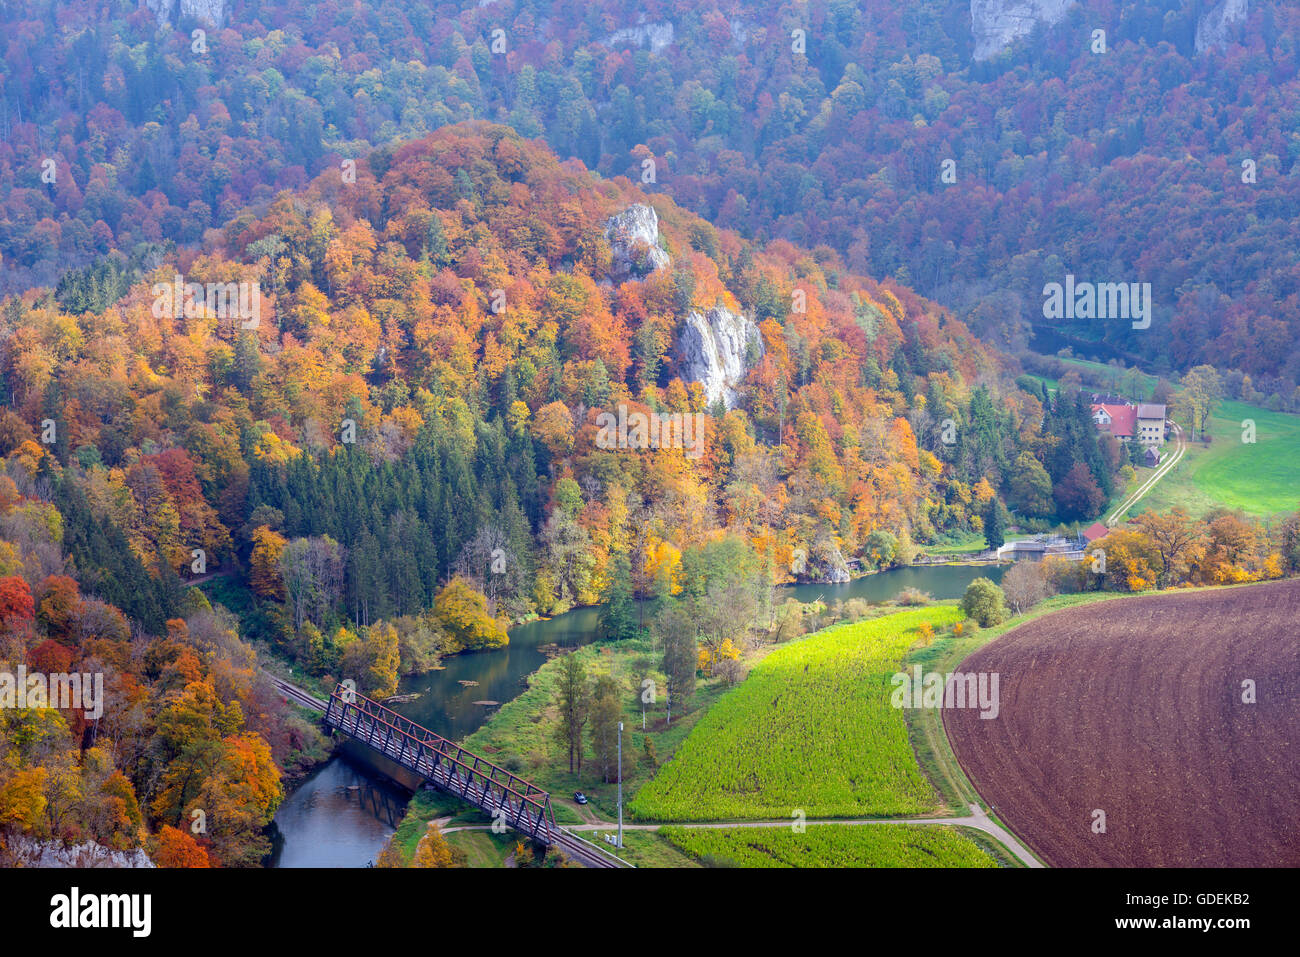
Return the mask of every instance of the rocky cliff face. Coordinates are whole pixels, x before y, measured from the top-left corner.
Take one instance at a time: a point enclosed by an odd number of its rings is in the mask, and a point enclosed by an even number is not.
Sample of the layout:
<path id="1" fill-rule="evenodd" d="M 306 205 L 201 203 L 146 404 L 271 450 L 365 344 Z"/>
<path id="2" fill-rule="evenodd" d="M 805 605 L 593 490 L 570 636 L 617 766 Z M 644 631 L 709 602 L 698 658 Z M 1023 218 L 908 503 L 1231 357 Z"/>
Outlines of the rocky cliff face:
<path id="1" fill-rule="evenodd" d="M 754 357 L 761 357 L 764 349 L 756 324 L 746 316 L 719 306 L 702 313 L 694 309 L 686 315 L 678 335 L 677 352 L 683 381 L 701 383 L 710 402 L 721 400 L 728 409 L 734 408 L 737 398 L 736 387 L 740 384 L 749 368 L 747 356 L 754 342 Z"/>
<path id="2" fill-rule="evenodd" d="M 994 56 L 1016 40 L 1028 35 L 1040 24 L 1050 26 L 1060 22 L 1077 0 L 971 0 L 972 31 L 974 38 L 974 59 L 983 60 Z"/>
<path id="3" fill-rule="evenodd" d="M 1197 24 L 1195 47 L 1197 53 L 1221 49 L 1232 40 L 1236 32 L 1236 27 L 1245 20 L 1249 12 L 1249 0 L 1221 0 L 1199 17 Z"/>
<path id="4" fill-rule="evenodd" d="M 657 214 L 652 207 L 642 204 L 635 204 L 607 221 L 605 235 L 610 242 L 612 254 L 611 279 L 620 283 L 630 278 L 639 279 L 669 265 L 670 259 L 666 252 L 660 247 Z"/>
<path id="5" fill-rule="evenodd" d="M 217 27 L 223 26 L 228 11 L 226 0 L 145 0 L 145 4 L 155 15 L 160 25 L 174 24 L 182 17 L 191 17 Z"/>
<path id="6" fill-rule="evenodd" d="M 642 14 L 637 25 L 617 30 L 602 42 L 610 47 L 630 45 L 638 47 L 649 47 L 652 52 L 659 52 L 674 42 L 675 26 L 670 22 L 646 23 L 646 16 Z"/>
<path id="7" fill-rule="evenodd" d="M 142 849 L 127 851 L 112 850 L 91 841 L 71 846 L 65 846 L 55 841 L 38 841 L 23 835 L 12 835 L 7 841 L 0 856 L 0 863 L 7 867 L 76 868 L 151 868 L 155 866 Z"/>
<path id="8" fill-rule="evenodd" d="M 841 551 L 833 542 L 825 541 L 817 544 L 814 548 L 809 565 L 809 573 L 812 580 L 822 583 L 833 584 L 848 583 L 851 579 L 846 560 Z"/>

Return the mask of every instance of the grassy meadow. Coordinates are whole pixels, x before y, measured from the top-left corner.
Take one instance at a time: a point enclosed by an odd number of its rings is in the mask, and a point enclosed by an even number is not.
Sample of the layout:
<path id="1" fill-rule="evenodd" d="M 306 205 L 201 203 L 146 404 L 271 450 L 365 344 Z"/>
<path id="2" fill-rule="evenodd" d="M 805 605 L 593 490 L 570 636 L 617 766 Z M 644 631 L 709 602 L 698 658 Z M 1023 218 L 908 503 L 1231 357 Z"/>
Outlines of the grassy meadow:
<path id="1" fill-rule="evenodd" d="M 1196 517 L 1215 507 L 1223 506 L 1261 517 L 1295 511 L 1300 505 L 1300 416 L 1273 412 L 1241 402 L 1222 402 L 1209 421 L 1210 443 L 1190 442 L 1186 457 L 1127 514 L 1134 515 L 1149 508 L 1162 512 L 1177 505 Z M 1255 442 L 1243 442 L 1246 421 L 1255 423 Z"/>
<path id="2" fill-rule="evenodd" d="M 902 711 L 891 706 L 891 676 L 901 668 L 902 660 L 924 621 L 940 632 L 963 617 L 954 606 L 932 606 L 853 624 L 836 626 L 778 648 L 753 669 L 746 681 L 723 696 L 702 719 L 655 778 L 637 792 L 629 808 L 636 818 L 675 821 L 789 819 L 800 809 L 807 817 L 898 816 L 929 813 L 936 809 L 936 793 L 916 763 Z"/>
<path id="3" fill-rule="evenodd" d="M 800 834 L 788 828 L 736 828 L 724 829 L 665 827 L 661 833 L 677 848 L 709 865 L 751 868 L 945 867 L 986 868 L 999 865 L 963 828 L 933 825 L 885 824 L 873 825 L 812 825 Z"/>

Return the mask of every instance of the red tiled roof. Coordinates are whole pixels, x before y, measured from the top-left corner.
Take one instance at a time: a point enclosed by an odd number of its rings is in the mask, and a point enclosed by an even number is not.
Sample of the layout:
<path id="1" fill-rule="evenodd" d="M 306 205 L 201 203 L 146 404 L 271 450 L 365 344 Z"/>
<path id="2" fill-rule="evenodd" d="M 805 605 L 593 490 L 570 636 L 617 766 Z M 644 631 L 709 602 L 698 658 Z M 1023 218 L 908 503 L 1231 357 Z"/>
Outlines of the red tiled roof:
<path id="1" fill-rule="evenodd" d="M 1088 542 L 1092 542 L 1103 537 L 1110 531 L 1105 525 L 1100 522 L 1096 522 L 1083 531 L 1083 538 Z"/>
<path id="2" fill-rule="evenodd" d="M 1104 409 L 1112 420 L 1109 426 L 1104 426 L 1113 436 L 1133 436 L 1135 431 L 1136 417 L 1136 411 L 1132 406 L 1107 404 L 1092 405 L 1094 414 L 1098 409 Z"/>

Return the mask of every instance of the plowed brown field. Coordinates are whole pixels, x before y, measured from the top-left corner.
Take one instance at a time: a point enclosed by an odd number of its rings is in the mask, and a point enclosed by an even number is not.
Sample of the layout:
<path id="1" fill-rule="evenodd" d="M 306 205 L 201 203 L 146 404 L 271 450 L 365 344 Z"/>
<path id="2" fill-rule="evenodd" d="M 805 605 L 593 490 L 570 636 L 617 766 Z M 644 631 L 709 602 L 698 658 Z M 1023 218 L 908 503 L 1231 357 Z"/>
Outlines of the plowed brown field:
<path id="1" fill-rule="evenodd" d="M 1300 866 L 1300 580 L 1239 588 L 1109 601 L 1053 613 L 1016 628 L 966 659 L 961 672 L 999 672 L 1001 708 L 997 719 L 981 719 L 975 710 L 945 710 L 943 721 L 957 758 L 985 801 L 1019 838 L 1053 866 Z M 1255 681 L 1257 704 L 1242 703 L 1244 680 Z M 1094 810 L 1105 811 L 1105 833 L 1093 832 Z"/>

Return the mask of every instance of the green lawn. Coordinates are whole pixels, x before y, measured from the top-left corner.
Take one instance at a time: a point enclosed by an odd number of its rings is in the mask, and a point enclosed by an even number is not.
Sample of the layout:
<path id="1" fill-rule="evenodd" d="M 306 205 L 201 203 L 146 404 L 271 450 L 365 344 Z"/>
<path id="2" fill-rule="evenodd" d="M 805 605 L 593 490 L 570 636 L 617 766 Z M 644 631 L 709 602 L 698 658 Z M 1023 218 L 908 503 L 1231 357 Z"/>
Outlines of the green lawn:
<path id="1" fill-rule="evenodd" d="M 519 836 L 512 831 L 501 834 L 495 834 L 489 830 L 475 830 L 473 831 L 457 831 L 444 835 L 449 845 L 464 852 L 466 856 L 465 866 L 472 868 L 498 868 L 504 866 L 507 858 L 514 852 Z"/>
<path id="2" fill-rule="evenodd" d="M 547 662 L 530 679 L 528 689 L 494 713 L 486 724 L 465 739 L 463 746 L 501 764 L 552 794 L 552 807 L 557 824 L 580 824 L 592 819 L 615 820 L 617 816 L 617 784 L 603 782 L 586 754 L 583 770 L 570 774 L 565 753 L 555 738 L 555 704 L 559 659 Z M 712 703 L 726 690 L 717 682 L 701 681 L 686 713 L 676 711 L 668 724 L 662 699 L 648 709 L 646 732 L 641 731 L 642 717 L 634 690 L 639 663 L 647 659 L 657 665 L 660 655 L 649 641 L 638 640 L 615 643 L 597 643 L 577 650 L 587 668 L 589 682 L 601 674 L 611 674 L 625 687 L 624 779 L 625 801 L 656 771 L 643 746 L 647 738 L 652 742 L 658 762 L 669 759 Z M 395 838 L 408 861 L 429 820 L 450 816 L 448 826 L 489 824 L 487 813 L 445 793 L 421 790 L 412 800 Z M 625 839 L 635 863 L 661 867 L 687 860 L 661 838 L 638 835 L 635 850 L 631 838 Z M 582 808 L 571 800 L 574 790 L 583 790 L 591 802 Z M 661 688 L 663 677 L 653 671 Z"/>
<path id="3" fill-rule="evenodd" d="M 750 828 L 716 829 L 669 827 L 662 830 L 665 837 L 684 852 L 711 866 L 750 867 L 858 867 L 964 867 L 985 868 L 998 866 L 998 862 L 960 828 L 934 825 L 881 824 L 877 825 L 810 825 L 801 834 L 786 828 Z"/>
<path id="4" fill-rule="evenodd" d="M 597 840 L 588 832 L 581 835 L 594 842 L 609 848 L 611 852 L 639 868 L 693 868 L 701 866 L 697 859 L 677 846 L 661 832 L 624 830 L 624 848 L 616 849 Z"/>
<path id="5" fill-rule="evenodd" d="M 963 617 L 954 606 L 930 606 L 855 624 L 839 625 L 779 648 L 753 669 L 748 678 L 714 705 L 682 745 L 677 754 L 635 797 L 629 808 L 638 819 L 678 821 L 789 819 L 799 810 L 808 818 L 922 815 L 937 809 L 936 793 L 920 770 L 910 745 L 903 711 L 891 706 L 892 678 L 924 621 L 940 632 Z"/>
<path id="6" fill-rule="evenodd" d="M 1132 516 L 1149 508 L 1162 512 L 1177 505 L 1196 517 L 1219 505 L 1261 517 L 1300 509 L 1300 416 L 1274 412 L 1239 402 L 1223 402 L 1210 420 L 1210 446 L 1191 441 L 1186 457 L 1128 514 Z M 1243 424 L 1247 420 L 1254 421 L 1256 433 L 1254 444 L 1243 442 Z"/>
<path id="7" fill-rule="evenodd" d="M 947 538 L 934 544 L 920 546 L 920 551 L 927 556 L 936 555 L 977 554 L 986 550 L 988 546 L 983 536 L 972 533 L 966 533 Z"/>

